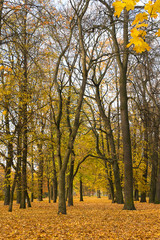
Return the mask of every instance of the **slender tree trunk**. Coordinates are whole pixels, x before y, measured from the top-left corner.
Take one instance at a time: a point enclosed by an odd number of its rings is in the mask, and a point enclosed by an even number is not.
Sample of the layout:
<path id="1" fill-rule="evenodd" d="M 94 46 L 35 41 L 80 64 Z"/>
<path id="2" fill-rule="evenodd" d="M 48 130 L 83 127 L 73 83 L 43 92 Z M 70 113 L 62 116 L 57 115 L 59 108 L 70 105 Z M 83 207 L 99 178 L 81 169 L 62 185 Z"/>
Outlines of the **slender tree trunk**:
<path id="1" fill-rule="evenodd" d="M 60 170 L 59 175 L 59 189 L 58 193 L 59 197 L 58 206 L 58 213 L 65 214 L 66 214 L 66 208 L 65 193 L 65 171 Z"/>
<path id="2" fill-rule="evenodd" d="M 56 203 L 57 199 L 58 192 L 58 188 L 57 177 L 55 177 L 53 181 L 53 202 Z M 56 176 L 55 174 L 54 176 Z"/>
<path id="3" fill-rule="evenodd" d="M 139 201 L 139 192 L 137 188 L 136 188 L 134 192 L 134 199 L 135 201 Z"/>
<path id="4" fill-rule="evenodd" d="M 70 171 L 69 178 L 69 182 L 68 187 L 69 185 L 68 192 L 68 206 L 73 206 L 73 180 L 74 176 L 73 178 L 74 169 L 75 155 L 73 151 L 72 152 L 71 156 Z"/>
<path id="5" fill-rule="evenodd" d="M 34 200 L 34 170 L 33 157 L 33 142 L 32 145 L 32 151 L 31 149 L 32 153 L 31 167 L 31 202 L 35 201 Z"/>
<path id="6" fill-rule="evenodd" d="M 24 3 L 24 15 L 23 30 L 22 32 L 24 40 L 23 51 L 24 69 L 24 73 L 22 87 L 23 92 L 22 93 L 22 119 L 23 133 L 23 137 L 22 135 L 23 141 L 22 162 L 22 175 L 21 173 L 22 181 L 22 186 L 21 201 L 20 208 L 26 208 L 26 203 L 27 181 L 27 148 L 28 138 L 27 134 L 28 130 L 27 131 L 28 126 L 27 115 L 27 109 L 28 91 L 28 86 L 27 88 L 28 82 L 28 76 L 27 69 L 28 71 L 27 56 L 28 55 L 27 50 L 27 11 L 25 7 L 26 5 L 27 7 L 27 0 L 25 0 Z"/>
<path id="7" fill-rule="evenodd" d="M 145 167 L 143 175 L 144 187 L 144 191 L 141 192 L 141 200 L 139 201 L 144 202 L 146 202 L 146 190 L 147 184 L 148 168 L 148 119 L 147 112 L 146 112 L 144 114 L 144 129 L 145 127 L 144 134 L 144 142 L 145 146 L 143 150 L 144 151 L 143 154 Z M 145 95 L 143 96 L 144 98 L 144 105 L 145 111 L 147 111 L 146 108 L 147 110 L 147 104 L 145 99 Z"/>
<path id="8" fill-rule="evenodd" d="M 38 177 L 38 199 L 39 201 L 43 201 L 43 159 L 42 148 L 42 144 L 40 144 L 42 143 L 38 144 L 39 156 L 39 162 Z"/>
<path id="9" fill-rule="evenodd" d="M 16 186 L 17 176 L 18 170 L 16 170 L 13 183 L 11 191 L 10 201 L 9 206 L 9 212 L 12 212 L 13 201 L 14 191 Z M 17 167 L 18 169 L 18 166 Z"/>
<path id="10" fill-rule="evenodd" d="M 83 201 L 83 185 L 81 177 L 80 180 L 80 201 Z"/>
<path id="11" fill-rule="evenodd" d="M 52 158 L 53 168 L 53 172 L 54 176 L 53 177 L 53 182 L 52 180 L 53 184 L 53 201 L 55 204 L 57 200 L 58 190 L 57 175 L 56 167 L 55 163 L 54 150 L 51 151 L 53 151 L 52 154 Z"/>
<path id="12" fill-rule="evenodd" d="M 108 183 L 109 181 L 109 186 L 110 194 L 112 202 L 113 204 L 115 202 L 114 197 L 115 199 L 114 192 L 114 187 L 112 177 L 112 172 L 110 164 L 109 165 L 109 170 L 106 162 L 105 160 L 104 164 L 105 162 L 105 170 L 107 175 Z"/>
<path id="13" fill-rule="evenodd" d="M 155 161 L 159 162 L 158 163 L 157 177 L 156 188 L 155 202 L 156 204 L 160 204 L 160 157 L 158 156 L 159 146 L 159 125 L 160 121 L 158 118 L 157 121 L 157 128 L 155 130 L 155 140 L 154 153 Z"/>
<path id="14" fill-rule="evenodd" d="M 97 190 L 97 198 L 101 198 L 101 191 L 99 190 Z"/>
<path id="15" fill-rule="evenodd" d="M 115 180 L 116 194 L 116 202 L 120 204 L 124 203 L 123 202 L 123 200 L 122 189 L 120 179 L 119 167 L 117 159 L 117 155 L 116 152 L 114 139 L 113 134 L 113 132 L 111 128 L 111 125 L 109 117 L 107 117 L 104 110 L 100 99 L 99 86 L 100 85 L 96 85 L 96 99 L 100 113 L 104 123 L 106 132 L 107 132 L 109 142 L 110 146 L 110 148 L 112 159 L 113 165 L 112 163 L 114 175 Z"/>
<path id="16" fill-rule="evenodd" d="M 13 159 L 13 145 L 11 141 L 11 139 L 9 139 L 7 144 L 8 156 L 6 160 L 5 178 L 5 182 L 4 180 L 5 186 L 5 191 L 4 189 L 5 193 L 4 200 L 4 205 L 9 205 L 10 201 L 10 188 L 11 172 L 11 167 Z M 7 101 L 8 103 L 9 99 L 7 96 L 6 99 L 7 97 L 5 105 L 6 112 L 5 117 L 6 133 L 9 136 L 11 136 L 10 133 L 9 114 L 9 107 Z"/>
<path id="17" fill-rule="evenodd" d="M 151 161 L 152 165 L 151 177 L 150 190 L 149 201 L 150 203 L 154 203 L 156 199 L 156 193 L 157 179 L 157 175 L 158 171 L 157 173 L 159 163 L 158 162 L 158 146 L 159 130 L 159 125 L 158 127 L 155 121 L 154 123 L 153 140 L 153 148 L 152 157 Z"/>
<path id="18" fill-rule="evenodd" d="M 54 151 L 53 136 L 53 130 L 54 132 L 53 123 L 53 119 L 52 104 L 51 106 L 51 110 L 50 114 L 51 126 L 50 124 L 51 132 L 51 150 L 52 158 L 53 172 L 53 176 L 51 188 L 51 198 L 55 204 L 57 200 L 57 193 L 58 195 L 57 187 L 58 189 L 57 183 L 58 185 L 57 180 L 57 173 L 55 161 Z"/>
<path id="19" fill-rule="evenodd" d="M 49 203 L 51 203 L 51 199 L 50 190 L 50 185 L 49 178 L 47 178 L 47 183 L 48 193 Z"/>

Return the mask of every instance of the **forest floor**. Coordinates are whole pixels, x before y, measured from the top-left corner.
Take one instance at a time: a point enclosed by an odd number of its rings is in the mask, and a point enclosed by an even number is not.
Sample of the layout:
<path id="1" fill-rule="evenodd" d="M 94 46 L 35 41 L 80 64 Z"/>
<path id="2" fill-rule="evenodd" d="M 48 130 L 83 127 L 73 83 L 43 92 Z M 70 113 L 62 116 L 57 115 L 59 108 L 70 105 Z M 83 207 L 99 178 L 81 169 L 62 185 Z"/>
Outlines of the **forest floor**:
<path id="1" fill-rule="evenodd" d="M 122 210 L 123 205 L 113 204 L 105 197 L 99 199 L 95 197 L 84 197 L 84 202 L 80 202 L 78 198 L 74 199 L 74 206 L 67 208 L 67 215 L 57 215 L 57 204 L 50 203 L 50 205 L 46 199 L 42 202 L 34 201 L 31 208 L 23 209 L 19 209 L 19 206 L 15 202 L 14 204 L 12 213 L 8 212 L 8 207 L 3 205 L 2 200 L 0 203 L 0 239 L 6 240 L 10 239 L 29 240 L 52 240 L 56 239 L 73 240 L 75 239 L 80 240 L 96 240 L 100 239 L 111 240 L 117 239 L 122 240 L 130 240 L 134 239 L 139 240 L 160 240 L 160 205 L 156 205 L 147 203 L 135 203 L 137 211 L 130 211 Z"/>

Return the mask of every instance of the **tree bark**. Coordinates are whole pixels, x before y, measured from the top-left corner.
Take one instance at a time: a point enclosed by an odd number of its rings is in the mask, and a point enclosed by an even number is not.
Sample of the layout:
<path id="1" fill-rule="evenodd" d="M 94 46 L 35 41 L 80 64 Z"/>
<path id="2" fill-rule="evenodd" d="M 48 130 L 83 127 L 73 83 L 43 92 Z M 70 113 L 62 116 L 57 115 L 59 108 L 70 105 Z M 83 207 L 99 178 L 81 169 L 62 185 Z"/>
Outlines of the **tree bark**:
<path id="1" fill-rule="evenodd" d="M 83 201 L 83 185 L 81 177 L 80 180 L 80 201 Z"/>
<path id="2" fill-rule="evenodd" d="M 116 194 L 116 202 L 120 204 L 124 203 L 123 202 L 123 200 L 122 189 L 120 179 L 119 167 L 117 159 L 117 155 L 116 152 L 114 139 L 113 134 L 111 127 L 111 123 L 109 117 L 106 116 L 105 112 L 100 99 L 99 86 L 100 85 L 96 85 L 96 99 L 99 110 L 105 126 L 105 130 L 106 130 L 109 141 L 111 151 L 112 161 L 114 163 L 112 163 L 114 175 L 115 180 Z"/>
<path id="3" fill-rule="evenodd" d="M 74 167 L 75 155 L 73 151 L 72 150 L 71 156 L 70 171 L 70 173 L 68 177 L 69 177 L 68 190 L 68 206 L 73 206 L 73 179 L 74 179 L 73 175 L 74 171 Z"/>
<path id="4" fill-rule="evenodd" d="M 25 7 L 26 5 L 27 7 L 27 0 L 25 0 L 24 3 L 24 17 L 23 28 L 22 32 L 24 40 L 23 47 L 23 52 L 24 70 L 22 86 L 22 110 L 22 117 L 23 135 L 22 134 L 23 141 L 22 162 L 22 175 L 21 173 L 22 181 L 22 186 L 21 201 L 20 208 L 26 208 L 26 201 L 27 195 L 26 197 L 27 185 L 27 148 L 28 138 L 27 134 L 28 130 L 27 111 L 28 89 L 27 84 L 28 86 L 28 72 L 27 74 L 28 69 L 27 56 L 28 55 L 27 48 L 27 11 Z"/>
<path id="5" fill-rule="evenodd" d="M 58 206 L 58 214 L 66 214 L 66 208 L 65 193 L 65 171 L 60 170 L 59 175 L 59 179 L 58 184 L 59 182 L 59 186 L 58 190 L 59 189 L 58 193 L 59 197 Z"/>
<path id="6" fill-rule="evenodd" d="M 153 133 L 152 138 L 153 145 L 152 146 L 152 154 L 151 165 L 152 163 L 151 177 L 150 188 L 149 201 L 150 203 L 154 203 L 156 198 L 156 189 L 157 181 L 157 177 L 158 171 L 157 173 L 158 167 L 158 146 L 159 130 L 159 124 L 156 123 L 156 119 L 154 119 Z"/>

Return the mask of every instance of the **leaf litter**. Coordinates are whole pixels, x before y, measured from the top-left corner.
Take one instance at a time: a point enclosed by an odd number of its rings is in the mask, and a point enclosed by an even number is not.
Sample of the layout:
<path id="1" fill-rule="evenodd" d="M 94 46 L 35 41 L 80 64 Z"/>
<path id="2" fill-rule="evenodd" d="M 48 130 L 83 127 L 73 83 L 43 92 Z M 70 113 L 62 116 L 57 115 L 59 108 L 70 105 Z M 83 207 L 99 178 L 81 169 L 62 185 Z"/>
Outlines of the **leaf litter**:
<path id="1" fill-rule="evenodd" d="M 67 215 L 58 215 L 57 213 L 58 205 L 54 203 L 48 203 L 47 199 L 42 202 L 34 201 L 31 208 L 23 209 L 19 209 L 19 205 L 15 203 L 14 204 L 12 213 L 8 212 L 8 206 L 4 206 L 2 200 L 0 203 L 0 240 L 9 240 L 7 239 L 16 240 L 51 240 L 60 239 L 68 240 L 72 239 L 83 240 L 83 239 L 92 240 L 102 239 L 109 240 L 145 240 L 149 239 L 151 240 L 160 239 L 160 205 L 145 203 L 140 203 L 136 202 L 135 204 L 137 211 L 132 211 L 122 210 L 124 206 L 115 203 L 113 204 L 105 196 L 100 199 L 93 197 L 84 197 L 84 202 L 80 202 L 78 198 L 74 199 L 74 206 L 70 207 L 67 207 Z"/>

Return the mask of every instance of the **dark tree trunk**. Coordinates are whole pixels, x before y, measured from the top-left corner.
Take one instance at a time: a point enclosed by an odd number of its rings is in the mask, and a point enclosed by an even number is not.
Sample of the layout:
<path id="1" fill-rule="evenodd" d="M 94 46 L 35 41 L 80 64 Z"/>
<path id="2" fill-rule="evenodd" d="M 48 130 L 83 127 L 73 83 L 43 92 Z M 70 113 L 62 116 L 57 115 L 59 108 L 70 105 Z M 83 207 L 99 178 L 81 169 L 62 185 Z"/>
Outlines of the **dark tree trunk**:
<path id="1" fill-rule="evenodd" d="M 159 143 L 159 125 L 160 121 L 158 118 L 157 123 L 158 123 L 157 125 L 157 129 L 155 131 L 155 143 L 154 152 L 155 156 L 153 157 L 155 157 L 155 161 L 159 162 L 158 163 L 157 178 L 156 189 L 155 202 L 156 204 L 160 204 L 160 157 L 158 157 Z"/>
<path id="2" fill-rule="evenodd" d="M 145 127 L 144 134 L 144 142 L 145 146 L 143 150 L 143 154 L 145 167 L 143 175 L 144 187 L 145 190 L 141 193 L 141 198 L 140 202 L 146 202 L 146 190 L 147 184 L 148 168 L 148 118 L 146 110 L 147 112 L 147 104 L 145 99 L 145 95 L 143 93 L 144 101 L 144 105 L 145 109 L 144 116 L 144 129 Z"/>
<path id="3" fill-rule="evenodd" d="M 37 144 L 39 153 L 39 164 L 38 168 L 39 166 L 38 173 L 38 201 L 43 201 L 43 161 L 42 148 L 42 144 L 40 143 L 41 144 Z"/>
<path id="4" fill-rule="evenodd" d="M 127 79 L 126 78 L 126 74 L 121 74 L 120 83 L 120 92 L 121 112 L 121 118 L 122 134 L 124 159 L 124 195 L 125 199 L 124 208 L 126 210 L 134 210 L 135 208 L 133 200 L 133 179 L 132 160 L 131 146 L 130 131 L 129 126 L 128 113 L 127 96 L 126 83 Z"/>
<path id="5" fill-rule="evenodd" d="M 11 167 L 13 159 L 13 144 L 11 143 L 11 139 L 9 139 L 7 145 L 8 152 L 8 156 L 6 160 L 5 177 L 5 182 L 4 180 L 5 185 L 5 189 L 4 190 L 5 194 L 4 199 L 4 205 L 9 205 L 10 201 L 10 189 L 11 173 Z M 6 110 L 5 121 L 6 129 L 6 133 L 8 136 L 12 136 L 10 134 L 10 129 L 9 118 L 8 113 L 9 115 L 9 107 L 7 102 L 7 98 L 6 100 L 6 104 L 5 104 Z M 8 100 L 9 102 L 9 99 Z"/>
<path id="6" fill-rule="evenodd" d="M 31 207 L 31 203 L 28 193 L 27 189 L 26 191 L 27 206 L 30 207 Z"/>
<path id="7" fill-rule="evenodd" d="M 52 199 L 55 204 L 57 200 L 57 187 L 58 189 L 57 183 L 58 185 L 57 180 L 57 172 L 55 162 L 54 150 L 53 139 L 53 114 L 51 110 L 50 114 L 51 124 L 51 144 L 52 158 L 53 172 L 53 176 L 51 188 L 51 201 Z M 52 110 L 52 105 L 51 108 Z"/>
<path id="8" fill-rule="evenodd" d="M 83 201 L 83 192 L 82 179 L 80 179 L 80 201 Z"/>
<path id="9" fill-rule="evenodd" d="M 13 201 L 14 191 L 16 186 L 17 176 L 18 171 L 16 168 L 16 170 L 13 183 L 10 196 L 9 210 L 9 212 L 12 212 Z M 18 169 L 18 166 L 17 167 Z"/>
<path id="10" fill-rule="evenodd" d="M 130 132 L 128 114 L 128 107 L 127 86 L 127 80 L 128 60 L 128 56 L 129 54 L 127 46 L 129 33 L 128 32 L 128 26 L 129 18 L 128 13 L 126 9 L 124 9 L 123 16 L 124 16 L 123 27 L 123 46 L 119 45 L 116 27 L 116 21 L 115 21 L 113 16 L 113 12 L 109 5 L 104 2 L 106 1 L 100 1 L 101 3 L 106 6 L 106 7 L 109 12 L 108 16 L 109 16 L 111 26 L 112 30 L 111 32 L 114 49 L 116 53 L 116 58 L 120 74 L 119 82 L 120 88 L 120 104 L 121 116 L 122 138 L 123 143 L 124 165 L 124 199 L 125 197 L 124 209 L 129 210 L 134 210 L 135 208 L 133 200 L 133 179 L 132 158 L 131 143 Z M 123 51 L 121 51 L 122 46 L 123 47 Z"/>
<path id="11" fill-rule="evenodd" d="M 158 174 L 156 188 L 155 202 L 155 204 L 160 204 L 160 163 L 159 161 Z"/>
<path id="12" fill-rule="evenodd" d="M 53 159 L 53 166 L 54 170 L 53 168 L 54 173 L 53 180 L 53 202 L 56 203 L 57 199 L 58 192 L 58 188 L 57 184 L 58 186 L 57 179 L 57 173 L 55 163 L 55 159 Z"/>
<path id="13" fill-rule="evenodd" d="M 155 201 L 156 190 L 156 186 L 157 180 L 156 182 L 157 178 L 157 169 L 158 165 L 155 160 L 153 156 L 152 165 L 151 177 L 150 190 L 149 199 L 149 203 L 154 203 Z"/>
<path id="14" fill-rule="evenodd" d="M 105 160 L 104 164 L 105 162 L 105 170 L 107 175 L 108 183 L 109 181 L 109 186 L 110 194 L 112 202 L 113 204 L 115 202 L 114 197 L 114 187 L 112 177 L 112 172 L 110 164 L 108 164 L 109 166 L 108 168 L 107 163 Z"/>
<path id="15" fill-rule="evenodd" d="M 71 156 L 70 171 L 70 173 L 68 177 L 69 177 L 68 188 L 68 206 L 73 206 L 73 180 L 74 176 L 73 178 L 74 168 L 75 156 L 74 151 L 72 151 Z"/>
<path id="16" fill-rule="evenodd" d="M 139 192 L 137 188 L 136 187 L 134 194 L 134 199 L 135 201 L 139 201 Z"/>
<path id="17" fill-rule="evenodd" d="M 97 190 L 97 198 L 101 198 L 101 191 L 99 190 Z"/>
<path id="18" fill-rule="evenodd" d="M 99 89 L 99 85 L 96 85 L 96 99 L 100 113 L 104 123 L 106 132 L 107 132 L 108 140 L 109 140 L 110 148 L 112 159 L 113 165 L 112 163 L 114 175 L 115 180 L 116 194 L 116 202 L 120 204 L 124 203 L 123 202 L 123 200 L 122 189 L 120 179 L 119 166 L 118 164 L 116 152 L 114 139 L 113 134 L 113 132 L 111 128 L 111 123 L 109 117 L 106 116 L 100 97 Z"/>
<path id="19" fill-rule="evenodd" d="M 140 202 L 146 202 L 146 192 L 142 192 L 141 194 L 141 198 Z"/>
<path id="20" fill-rule="evenodd" d="M 59 197 L 58 206 L 58 213 L 66 214 L 66 208 L 65 193 L 65 172 L 61 170 L 60 169 L 59 176 L 59 189 L 58 193 Z"/>
<path id="21" fill-rule="evenodd" d="M 156 125 L 156 123 L 153 124 L 155 124 L 154 128 L 153 137 L 153 145 L 152 162 L 152 168 L 151 177 L 150 192 L 149 201 L 150 203 L 154 203 L 156 199 L 156 193 L 157 177 L 158 161 L 158 146 L 159 130 L 159 126 Z"/>
<path id="22" fill-rule="evenodd" d="M 47 183 L 48 193 L 49 203 L 51 203 L 51 198 L 50 189 L 50 185 L 49 178 L 47 179 Z"/>
<path id="23" fill-rule="evenodd" d="M 58 176 L 54 175 L 53 184 L 53 201 L 55 204 L 57 200 L 58 190 L 58 186 L 56 185 L 58 185 L 57 181 L 57 177 Z"/>
<path id="24" fill-rule="evenodd" d="M 32 146 L 32 156 L 31 169 L 31 202 L 35 201 L 34 200 L 34 170 L 33 157 L 33 143 Z"/>
<path id="25" fill-rule="evenodd" d="M 23 140 L 22 162 L 22 175 L 21 173 L 22 181 L 22 186 L 21 199 L 20 208 L 26 208 L 26 202 L 27 180 L 27 144 L 28 140 L 27 133 L 27 124 L 28 126 L 27 117 L 28 114 L 27 109 L 27 99 L 26 99 L 28 96 L 28 86 L 27 88 L 28 82 L 28 75 L 27 70 L 28 72 L 27 55 L 28 55 L 27 48 L 27 11 L 24 7 L 24 13 L 23 26 L 22 33 L 24 38 L 23 41 L 23 57 L 24 65 L 23 67 L 24 73 L 22 85 L 22 118 L 23 134 L 22 136 Z M 24 1 L 24 6 L 27 5 L 27 0 Z"/>

